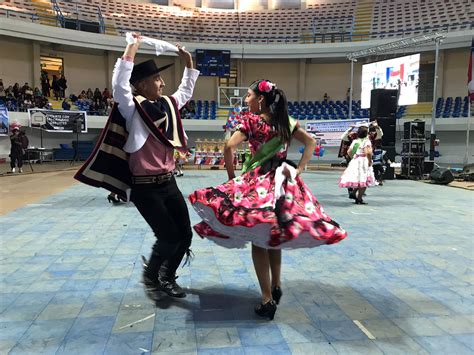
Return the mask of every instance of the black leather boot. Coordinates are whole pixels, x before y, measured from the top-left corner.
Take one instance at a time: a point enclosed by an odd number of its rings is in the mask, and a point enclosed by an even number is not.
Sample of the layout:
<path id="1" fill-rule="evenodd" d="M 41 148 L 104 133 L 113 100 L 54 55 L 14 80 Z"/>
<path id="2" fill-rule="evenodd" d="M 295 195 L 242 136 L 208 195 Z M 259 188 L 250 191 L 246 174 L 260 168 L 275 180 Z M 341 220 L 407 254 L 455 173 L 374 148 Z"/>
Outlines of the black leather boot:
<path id="1" fill-rule="evenodd" d="M 159 285 L 157 266 L 161 266 L 163 260 L 156 260 L 152 253 L 151 259 L 153 260 L 150 266 L 150 262 L 142 255 L 142 262 L 143 266 L 142 281 L 144 285 L 146 295 L 153 301 L 157 301 L 159 299 L 160 283 Z M 155 264 L 155 261 L 159 262 Z"/>
<path id="2" fill-rule="evenodd" d="M 174 275 L 170 276 L 166 275 L 167 276 L 160 276 L 159 279 L 159 290 L 163 292 L 164 292 L 171 297 L 179 298 L 183 298 L 186 297 L 186 294 L 182 288 L 177 284 L 176 280 L 178 277 Z"/>

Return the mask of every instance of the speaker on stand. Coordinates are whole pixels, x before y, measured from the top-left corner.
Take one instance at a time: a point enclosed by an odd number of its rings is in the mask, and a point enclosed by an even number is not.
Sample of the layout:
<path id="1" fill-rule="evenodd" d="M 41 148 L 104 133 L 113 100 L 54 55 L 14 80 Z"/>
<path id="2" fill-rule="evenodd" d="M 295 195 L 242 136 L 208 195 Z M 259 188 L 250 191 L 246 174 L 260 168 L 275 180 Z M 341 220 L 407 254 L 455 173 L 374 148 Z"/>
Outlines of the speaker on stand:
<path id="1" fill-rule="evenodd" d="M 388 89 L 375 89 L 371 91 L 370 112 L 370 121 L 381 119 L 395 119 L 397 110 L 398 102 L 398 90 Z"/>
<path id="2" fill-rule="evenodd" d="M 370 121 L 377 121 L 378 126 L 382 129 L 383 133 L 381 141 L 382 149 L 386 152 L 385 156 L 392 162 L 394 162 L 396 154 L 395 148 L 396 138 L 396 116 L 398 105 L 398 90 L 376 89 L 371 91 Z M 393 167 L 387 167 L 382 178 L 385 180 L 390 180 L 395 178 L 395 172 Z"/>
<path id="3" fill-rule="evenodd" d="M 423 178 L 423 174 L 425 173 L 425 144 L 426 140 L 425 135 L 425 122 L 420 120 L 414 120 L 416 121 L 404 122 L 404 137 L 402 140 L 402 157 L 401 176 L 408 178 L 419 179 Z"/>
<path id="4" fill-rule="evenodd" d="M 74 156 L 70 164 L 72 166 L 75 161 L 79 161 L 79 133 L 81 132 L 83 120 L 80 118 L 75 118 L 73 122 L 73 131 L 76 135 L 76 139 L 73 143 L 74 151 Z"/>

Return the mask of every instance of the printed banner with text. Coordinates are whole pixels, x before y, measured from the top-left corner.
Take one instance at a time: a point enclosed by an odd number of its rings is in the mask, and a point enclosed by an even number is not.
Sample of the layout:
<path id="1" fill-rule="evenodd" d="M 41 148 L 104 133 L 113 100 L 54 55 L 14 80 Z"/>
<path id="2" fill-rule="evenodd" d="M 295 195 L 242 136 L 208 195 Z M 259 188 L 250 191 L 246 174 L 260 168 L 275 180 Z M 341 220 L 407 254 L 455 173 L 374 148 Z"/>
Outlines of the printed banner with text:
<path id="1" fill-rule="evenodd" d="M 56 110 L 34 109 L 28 109 L 30 125 L 32 127 L 40 127 L 49 132 L 60 132 L 69 133 L 76 132 L 75 126 L 76 127 L 80 126 L 80 133 L 87 133 L 87 115 L 85 111 L 74 111 Z"/>
<path id="2" fill-rule="evenodd" d="M 0 99 L 0 136 L 4 136 L 8 135 L 9 131 L 9 120 L 8 111 L 6 105 Z"/>
<path id="3" fill-rule="evenodd" d="M 306 122 L 306 131 L 314 135 L 315 139 L 319 140 L 319 144 L 323 146 L 331 146 L 338 147 L 341 142 L 341 137 L 344 132 L 351 126 L 355 126 L 361 123 L 367 123 L 369 119 L 353 119 L 349 120 L 325 121 L 314 121 Z"/>

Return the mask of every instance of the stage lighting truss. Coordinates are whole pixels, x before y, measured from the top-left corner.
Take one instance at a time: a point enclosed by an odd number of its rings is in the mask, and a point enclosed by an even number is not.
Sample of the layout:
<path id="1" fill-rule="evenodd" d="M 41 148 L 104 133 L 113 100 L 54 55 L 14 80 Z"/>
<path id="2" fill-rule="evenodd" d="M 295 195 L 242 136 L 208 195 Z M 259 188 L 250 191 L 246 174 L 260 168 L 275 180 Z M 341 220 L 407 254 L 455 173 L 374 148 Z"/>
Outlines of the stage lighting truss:
<path id="1" fill-rule="evenodd" d="M 426 43 L 436 42 L 440 41 L 446 37 L 445 31 L 439 31 L 437 32 L 404 39 L 373 47 L 365 49 L 350 53 L 347 56 L 348 60 L 353 61 L 357 61 L 357 59 L 373 55 L 378 55 L 384 53 L 421 45 L 428 44 Z"/>

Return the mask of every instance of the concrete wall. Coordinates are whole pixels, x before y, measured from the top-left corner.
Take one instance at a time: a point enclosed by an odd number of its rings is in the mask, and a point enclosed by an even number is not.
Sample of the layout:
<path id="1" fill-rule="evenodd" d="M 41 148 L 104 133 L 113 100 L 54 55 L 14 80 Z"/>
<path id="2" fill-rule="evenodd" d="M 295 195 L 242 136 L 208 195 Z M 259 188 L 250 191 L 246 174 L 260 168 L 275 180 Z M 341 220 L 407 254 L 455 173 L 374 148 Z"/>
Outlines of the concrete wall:
<path id="1" fill-rule="evenodd" d="M 441 74 L 443 77 L 442 96 L 446 97 L 467 96 L 467 77 L 469 60 L 470 48 L 460 48 L 458 49 L 454 49 L 444 52 L 444 57 L 443 70 Z"/>
<path id="2" fill-rule="evenodd" d="M 33 52 L 32 41 L 0 36 L 0 79 L 3 79 L 3 83 L 7 87 L 16 83 L 17 82 L 22 86 L 26 81 L 31 85 L 33 82 Z"/>
<path id="3" fill-rule="evenodd" d="M 325 92 L 327 93 L 331 99 L 345 99 L 347 90 L 350 86 L 350 63 L 322 64 L 306 64 L 306 75 L 304 97 L 301 99 L 305 101 L 314 100 L 322 100 Z M 362 63 L 355 63 L 354 70 L 353 97 L 359 100 L 361 89 L 361 73 Z"/>
<path id="4" fill-rule="evenodd" d="M 276 61 L 268 60 L 263 61 L 261 60 L 244 60 L 242 68 L 243 71 L 242 76 L 242 86 L 247 86 L 257 79 L 267 79 L 275 83 L 286 93 L 288 100 L 296 100 L 298 96 L 297 87 L 298 89 L 298 65 L 299 61 L 293 60 L 280 60 Z"/>

